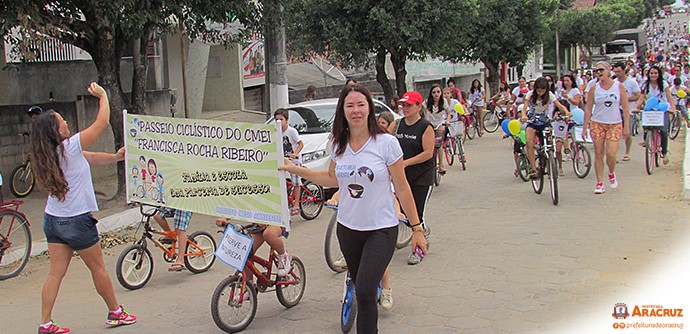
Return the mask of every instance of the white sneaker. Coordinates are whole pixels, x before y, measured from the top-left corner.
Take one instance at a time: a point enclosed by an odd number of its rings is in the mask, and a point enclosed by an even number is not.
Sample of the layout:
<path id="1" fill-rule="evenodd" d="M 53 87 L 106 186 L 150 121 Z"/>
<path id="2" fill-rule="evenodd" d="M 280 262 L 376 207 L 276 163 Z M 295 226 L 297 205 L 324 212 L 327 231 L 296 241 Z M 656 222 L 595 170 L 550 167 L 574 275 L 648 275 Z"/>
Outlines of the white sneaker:
<path id="1" fill-rule="evenodd" d="M 392 309 L 393 303 L 392 293 L 392 289 L 383 289 L 383 287 L 381 291 L 380 304 L 381 306 L 384 310 L 389 311 Z"/>
<path id="2" fill-rule="evenodd" d="M 602 194 L 606 191 L 605 190 L 603 182 L 598 182 L 596 185 L 594 192 L 594 194 Z"/>
<path id="3" fill-rule="evenodd" d="M 618 186 L 618 184 L 615 172 L 613 173 L 609 173 L 608 176 L 610 182 L 610 186 L 612 189 L 616 189 Z"/>
<path id="4" fill-rule="evenodd" d="M 347 264 L 344 258 L 344 256 L 340 256 L 333 264 L 335 267 L 346 268 L 347 268 Z"/>
<path id="5" fill-rule="evenodd" d="M 278 265 L 277 276 L 281 277 L 285 277 L 291 270 L 291 262 L 292 258 L 286 250 L 284 254 L 280 255 L 278 255 Z"/>

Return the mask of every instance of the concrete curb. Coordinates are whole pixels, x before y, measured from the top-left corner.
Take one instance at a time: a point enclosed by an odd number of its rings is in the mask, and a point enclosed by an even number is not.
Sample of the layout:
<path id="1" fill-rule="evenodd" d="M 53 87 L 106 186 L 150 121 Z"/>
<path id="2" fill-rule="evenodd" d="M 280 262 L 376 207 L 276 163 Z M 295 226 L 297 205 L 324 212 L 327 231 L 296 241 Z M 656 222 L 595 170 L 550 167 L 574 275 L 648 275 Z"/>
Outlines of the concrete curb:
<path id="1" fill-rule="evenodd" d="M 690 136 L 688 133 L 690 130 L 686 128 L 685 135 L 685 151 L 682 171 L 683 175 L 684 183 L 684 197 L 686 200 L 690 200 Z"/>
<path id="2" fill-rule="evenodd" d="M 103 233 L 130 226 L 140 222 L 140 213 L 139 208 L 132 208 L 127 210 L 126 210 L 104 218 L 100 219 L 97 226 L 99 233 Z M 32 242 L 32 248 L 31 255 L 34 256 L 39 254 L 47 250 L 47 243 L 45 238 Z"/>

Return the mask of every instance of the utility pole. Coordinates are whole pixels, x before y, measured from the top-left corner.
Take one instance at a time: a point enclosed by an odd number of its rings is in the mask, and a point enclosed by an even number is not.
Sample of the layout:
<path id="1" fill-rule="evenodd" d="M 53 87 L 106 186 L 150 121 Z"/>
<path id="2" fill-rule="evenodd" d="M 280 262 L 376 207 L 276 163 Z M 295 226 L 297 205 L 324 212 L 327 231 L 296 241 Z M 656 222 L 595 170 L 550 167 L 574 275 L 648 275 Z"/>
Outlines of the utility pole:
<path id="1" fill-rule="evenodd" d="M 269 108 L 271 113 L 278 108 L 288 107 L 289 102 L 287 72 L 287 61 L 285 41 L 285 32 L 284 21 L 282 15 L 282 7 L 277 0 L 266 1 L 266 8 L 276 8 L 275 16 L 268 20 L 269 26 L 265 35 L 265 46 L 268 71 L 267 83 L 269 99 Z"/>

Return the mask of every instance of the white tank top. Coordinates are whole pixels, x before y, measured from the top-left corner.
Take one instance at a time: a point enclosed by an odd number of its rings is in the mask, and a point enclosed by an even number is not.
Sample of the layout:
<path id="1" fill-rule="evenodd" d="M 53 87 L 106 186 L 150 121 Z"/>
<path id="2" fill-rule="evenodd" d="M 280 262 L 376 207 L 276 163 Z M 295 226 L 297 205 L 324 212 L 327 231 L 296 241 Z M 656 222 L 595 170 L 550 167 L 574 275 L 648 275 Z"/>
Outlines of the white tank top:
<path id="1" fill-rule="evenodd" d="M 614 81 L 612 85 L 608 90 L 601 87 L 601 83 L 597 83 L 595 86 L 594 99 L 594 107 L 591 120 L 599 123 L 608 124 L 616 124 L 622 122 L 620 110 L 620 82 Z"/>

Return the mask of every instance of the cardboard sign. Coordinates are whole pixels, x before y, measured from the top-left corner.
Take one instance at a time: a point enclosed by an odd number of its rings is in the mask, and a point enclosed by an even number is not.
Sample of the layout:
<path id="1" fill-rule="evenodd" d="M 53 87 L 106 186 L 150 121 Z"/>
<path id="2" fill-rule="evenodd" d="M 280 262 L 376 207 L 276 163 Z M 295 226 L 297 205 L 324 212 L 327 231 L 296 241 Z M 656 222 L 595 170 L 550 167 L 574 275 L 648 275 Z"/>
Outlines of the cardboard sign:
<path id="1" fill-rule="evenodd" d="M 243 234 L 238 233 L 232 226 L 228 226 L 225 231 L 222 238 L 218 244 L 218 247 L 215 252 L 215 256 L 222 262 L 227 265 L 240 271 L 242 271 L 245 265 L 251 251 L 253 242 L 252 238 Z"/>
<path id="2" fill-rule="evenodd" d="M 666 112 L 660 111 L 642 111 L 642 119 L 641 123 L 643 127 L 651 127 L 664 126 L 664 113 Z"/>
<path id="3" fill-rule="evenodd" d="M 576 142 L 580 142 L 593 143 L 593 141 L 591 137 L 591 133 L 589 131 L 586 140 L 583 140 L 582 138 L 583 126 L 574 126 L 573 129 L 573 135 Z"/>

